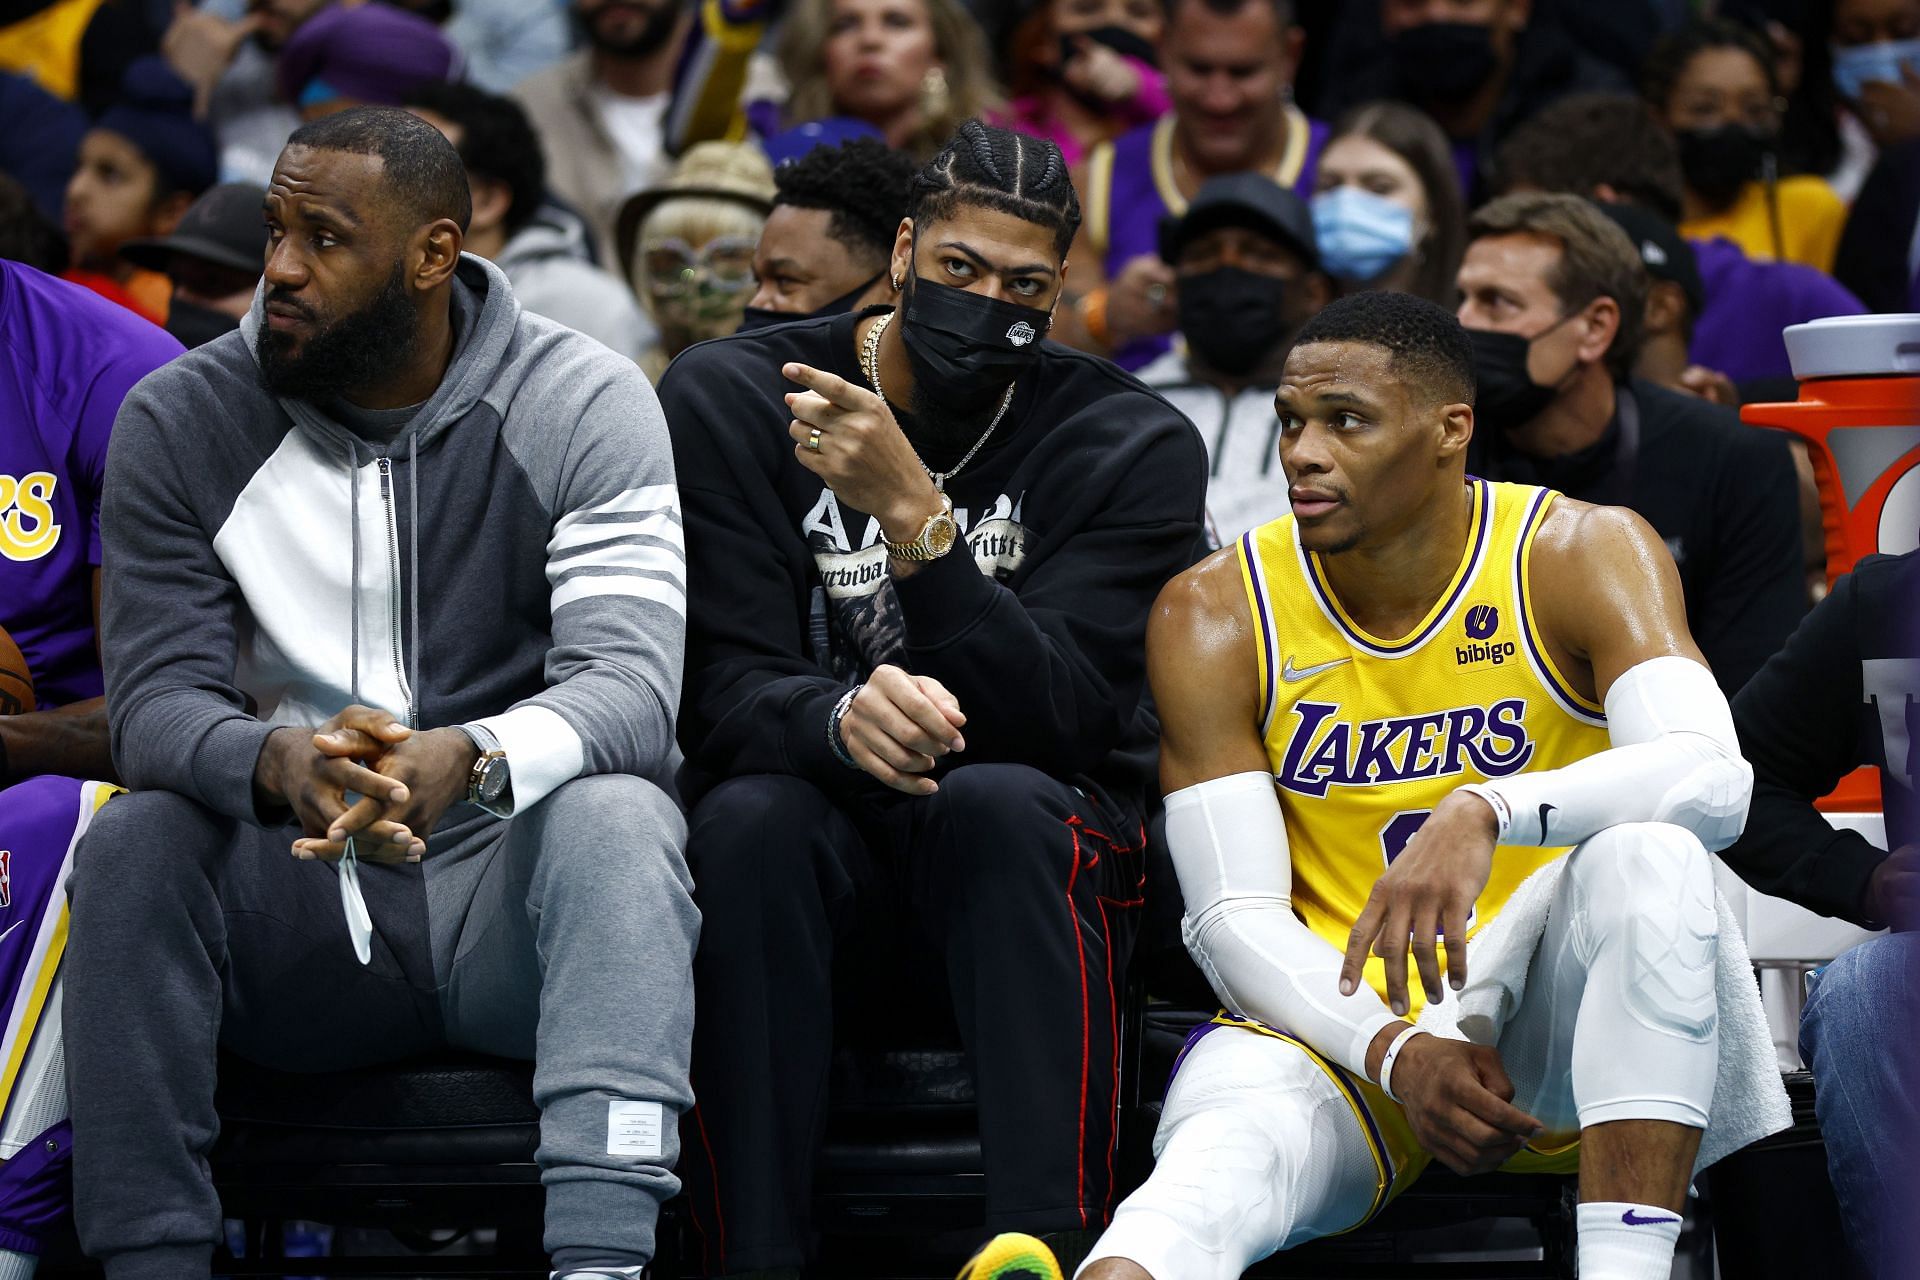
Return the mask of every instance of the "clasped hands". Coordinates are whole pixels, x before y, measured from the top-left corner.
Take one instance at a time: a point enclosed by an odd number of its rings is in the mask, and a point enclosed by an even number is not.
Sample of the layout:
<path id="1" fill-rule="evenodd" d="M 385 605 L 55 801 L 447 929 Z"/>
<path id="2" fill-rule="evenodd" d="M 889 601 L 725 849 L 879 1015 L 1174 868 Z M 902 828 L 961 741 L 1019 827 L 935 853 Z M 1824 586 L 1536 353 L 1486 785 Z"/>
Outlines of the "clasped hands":
<path id="1" fill-rule="evenodd" d="M 353 704 L 316 729 L 283 727 L 270 734 L 255 766 L 256 791 L 267 801 L 289 806 L 305 834 L 291 845 L 295 859 L 335 861 L 344 855 L 348 839 L 353 840 L 357 859 L 382 863 L 418 862 L 426 851 L 426 839 L 449 807 L 465 795 L 468 777 L 477 752 L 470 739 L 455 727 L 416 732 L 385 711 Z"/>
<path id="2" fill-rule="evenodd" d="M 1390 1009 L 1402 1018 L 1410 1009 L 1407 990 L 1409 950 L 1430 1003 L 1444 1000 L 1436 943 L 1446 939 L 1446 971 L 1457 992 L 1467 981 L 1467 920 L 1490 876 L 1498 824 L 1490 804 L 1469 792 L 1455 792 L 1439 804 L 1377 881 L 1350 935 L 1340 976 L 1340 991 L 1347 996 L 1360 988 L 1369 950 L 1384 960 Z M 1516 1092 L 1494 1047 L 1422 1033 L 1406 1042 L 1395 1065 L 1391 1083 L 1421 1146 L 1453 1171 L 1466 1176 L 1498 1168 L 1544 1130 L 1538 1120 L 1511 1104 Z M 1386 1048 L 1406 1025 L 1397 1021 L 1379 1032 L 1369 1050 L 1367 1066 L 1376 1079 Z"/>

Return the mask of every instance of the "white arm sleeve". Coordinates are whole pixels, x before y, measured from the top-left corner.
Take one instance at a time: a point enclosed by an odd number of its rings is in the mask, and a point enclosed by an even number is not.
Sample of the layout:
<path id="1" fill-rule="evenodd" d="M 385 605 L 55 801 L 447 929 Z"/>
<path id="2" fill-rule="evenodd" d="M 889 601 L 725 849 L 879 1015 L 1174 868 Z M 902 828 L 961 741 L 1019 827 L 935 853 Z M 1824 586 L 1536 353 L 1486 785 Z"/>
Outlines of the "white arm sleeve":
<path id="1" fill-rule="evenodd" d="M 1186 907 L 1182 925 L 1186 945 L 1221 1001 L 1233 1012 L 1284 1030 L 1364 1079 L 1366 1052 L 1379 1030 L 1398 1021 L 1372 988 L 1363 982 L 1352 996 L 1341 996 L 1337 984 L 1344 953 L 1308 929 L 1292 912 L 1290 856 L 1284 821 L 1271 775 L 1251 772 L 1215 779 L 1171 793 L 1166 800 L 1166 835 Z"/>
<path id="2" fill-rule="evenodd" d="M 1753 771 L 1741 755 L 1728 703 L 1706 666 L 1680 656 L 1661 656 L 1633 666 L 1616 680 L 1605 699 L 1611 748 L 1556 770 L 1518 775 L 1464 788 L 1486 797 L 1502 815 L 1501 844 L 1572 846 L 1607 828 L 1636 821 L 1667 823 L 1687 828 L 1712 852 L 1731 845 L 1743 831 L 1752 794 Z"/>

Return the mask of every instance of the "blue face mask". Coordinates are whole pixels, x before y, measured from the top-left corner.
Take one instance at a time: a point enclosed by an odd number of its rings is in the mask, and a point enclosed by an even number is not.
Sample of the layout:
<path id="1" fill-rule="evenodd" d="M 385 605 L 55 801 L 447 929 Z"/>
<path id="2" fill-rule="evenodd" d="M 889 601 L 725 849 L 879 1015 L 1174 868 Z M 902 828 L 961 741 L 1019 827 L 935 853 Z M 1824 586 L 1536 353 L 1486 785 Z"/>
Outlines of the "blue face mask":
<path id="1" fill-rule="evenodd" d="M 1920 39 L 1886 41 L 1854 46 L 1831 46 L 1835 89 L 1846 99 L 1857 102 L 1866 83 L 1876 81 L 1898 86 L 1903 83 L 1901 69 L 1903 65 L 1920 74 Z"/>
<path id="2" fill-rule="evenodd" d="M 1350 184 L 1315 195 L 1312 207 L 1317 247 L 1322 267 L 1332 276 L 1349 281 L 1374 280 L 1407 256 L 1413 245 L 1413 220 L 1411 212 L 1399 204 Z"/>

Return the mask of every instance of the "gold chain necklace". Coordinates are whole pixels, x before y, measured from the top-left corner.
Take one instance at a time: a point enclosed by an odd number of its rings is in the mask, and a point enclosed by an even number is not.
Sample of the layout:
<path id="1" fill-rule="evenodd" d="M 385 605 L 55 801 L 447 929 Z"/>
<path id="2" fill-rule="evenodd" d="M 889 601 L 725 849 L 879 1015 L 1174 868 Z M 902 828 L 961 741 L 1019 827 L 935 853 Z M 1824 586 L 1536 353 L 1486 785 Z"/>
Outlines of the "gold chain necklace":
<path id="1" fill-rule="evenodd" d="M 945 472 L 935 472 L 920 459 L 916 449 L 916 457 L 935 484 L 937 491 L 943 493 L 946 481 L 955 476 L 967 465 L 993 434 L 1010 406 L 1017 383 L 1010 383 L 995 415 L 984 433 L 955 465 Z M 863 344 L 862 355 L 863 370 L 874 391 L 885 401 L 886 397 L 879 374 L 878 349 L 881 337 L 892 321 L 895 313 L 889 312 L 881 316 L 871 327 Z"/>

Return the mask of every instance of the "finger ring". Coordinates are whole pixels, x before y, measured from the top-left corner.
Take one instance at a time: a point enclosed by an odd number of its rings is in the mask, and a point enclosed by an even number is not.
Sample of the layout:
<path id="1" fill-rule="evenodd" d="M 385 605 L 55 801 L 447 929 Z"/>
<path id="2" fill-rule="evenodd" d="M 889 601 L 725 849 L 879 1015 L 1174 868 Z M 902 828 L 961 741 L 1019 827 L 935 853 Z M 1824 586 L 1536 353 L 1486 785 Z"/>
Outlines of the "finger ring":
<path id="1" fill-rule="evenodd" d="M 812 428 L 804 445 L 813 452 L 819 452 L 821 447 L 821 439 L 822 433 L 819 428 Z"/>
<path id="2" fill-rule="evenodd" d="M 1147 286 L 1146 293 L 1149 304 L 1157 308 L 1164 304 L 1167 294 L 1167 287 L 1162 283 L 1155 282 Z"/>

